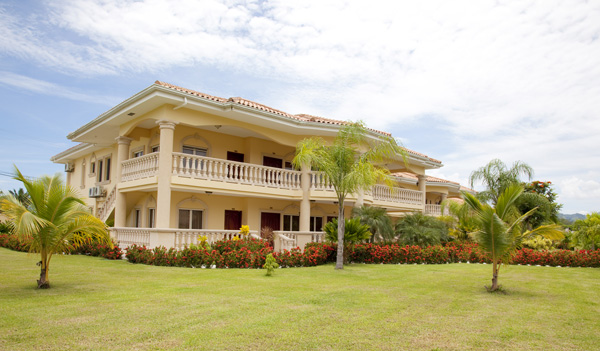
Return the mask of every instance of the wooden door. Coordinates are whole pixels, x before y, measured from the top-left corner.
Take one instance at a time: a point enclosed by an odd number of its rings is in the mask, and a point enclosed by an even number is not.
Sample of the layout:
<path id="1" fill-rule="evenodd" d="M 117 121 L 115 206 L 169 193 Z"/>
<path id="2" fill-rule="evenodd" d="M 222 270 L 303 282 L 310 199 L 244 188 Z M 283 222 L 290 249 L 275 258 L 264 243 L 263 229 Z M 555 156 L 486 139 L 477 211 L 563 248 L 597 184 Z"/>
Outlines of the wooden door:
<path id="1" fill-rule="evenodd" d="M 277 168 L 283 168 L 283 161 L 282 159 L 265 156 L 263 158 L 263 165 L 265 166 Z"/>
<path id="2" fill-rule="evenodd" d="M 225 214 L 224 227 L 225 230 L 238 230 L 241 228 L 242 224 L 242 211 L 229 210 L 225 210 Z"/>
<path id="3" fill-rule="evenodd" d="M 227 160 L 231 161 L 240 162 L 244 162 L 244 154 L 235 152 L 228 151 L 227 154 Z M 227 177 L 229 178 L 240 179 L 240 174 L 236 172 L 240 172 L 239 169 L 236 171 L 232 168 L 233 166 L 228 164 L 227 169 Z"/>

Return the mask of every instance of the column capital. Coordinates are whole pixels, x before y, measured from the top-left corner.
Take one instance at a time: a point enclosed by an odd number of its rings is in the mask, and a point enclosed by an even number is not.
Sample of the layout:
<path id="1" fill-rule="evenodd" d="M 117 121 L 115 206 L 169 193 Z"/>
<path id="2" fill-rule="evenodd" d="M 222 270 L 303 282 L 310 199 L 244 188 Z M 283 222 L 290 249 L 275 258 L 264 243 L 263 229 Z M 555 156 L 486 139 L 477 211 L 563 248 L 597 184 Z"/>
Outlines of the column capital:
<path id="1" fill-rule="evenodd" d="M 120 136 L 116 138 L 115 139 L 119 145 L 125 145 L 130 145 L 130 144 L 133 139 L 128 137 Z"/>
<path id="2" fill-rule="evenodd" d="M 155 123 L 159 125 L 160 129 L 170 129 L 174 130 L 175 126 L 179 123 L 178 122 L 167 120 L 159 120 Z"/>
<path id="3" fill-rule="evenodd" d="M 418 180 L 421 181 L 425 181 L 427 179 L 427 175 L 417 175 Z"/>

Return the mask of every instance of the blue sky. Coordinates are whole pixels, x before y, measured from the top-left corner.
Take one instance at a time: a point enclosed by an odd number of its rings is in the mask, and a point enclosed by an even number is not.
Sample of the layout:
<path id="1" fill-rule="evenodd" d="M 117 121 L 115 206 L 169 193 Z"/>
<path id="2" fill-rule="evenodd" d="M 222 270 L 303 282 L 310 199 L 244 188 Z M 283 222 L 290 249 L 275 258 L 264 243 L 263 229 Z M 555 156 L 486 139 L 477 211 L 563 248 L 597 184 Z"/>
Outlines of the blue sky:
<path id="1" fill-rule="evenodd" d="M 467 184 L 470 172 L 496 157 L 509 164 L 520 159 L 535 168 L 537 180 L 554 182 L 564 213 L 600 211 L 600 1 L 426 1 L 415 3 L 391 1 L 238 1 L 234 0 L 130 1 L 6 1 L 0 2 L 0 175 L 11 171 L 14 163 L 27 175 L 34 176 L 62 171 L 62 166 L 50 163 L 49 158 L 72 145 L 65 135 L 157 80 L 224 97 L 240 96 L 291 113 L 304 113 L 342 120 L 363 120 L 371 127 L 389 131 L 411 148 L 443 161 L 445 166 L 428 174 Z M 0 189 L 9 190 L 20 185 L 5 176 L 0 176 Z"/>

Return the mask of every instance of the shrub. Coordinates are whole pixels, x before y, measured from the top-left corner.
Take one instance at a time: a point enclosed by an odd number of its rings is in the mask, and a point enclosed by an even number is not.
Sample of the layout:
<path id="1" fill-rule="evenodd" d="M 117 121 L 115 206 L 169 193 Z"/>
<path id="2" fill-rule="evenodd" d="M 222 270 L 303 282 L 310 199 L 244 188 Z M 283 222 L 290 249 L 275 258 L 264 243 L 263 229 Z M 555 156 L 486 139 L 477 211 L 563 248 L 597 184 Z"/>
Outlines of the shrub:
<path id="1" fill-rule="evenodd" d="M 401 218 L 397 223 L 395 228 L 396 234 L 400 243 L 406 245 L 418 245 L 423 246 L 434 245 L 438 245 L 444 242 L 448 241 L 448 228 L 446 223 L 434 217 L 428 216 L 421 213 L 413 213 Z"/>

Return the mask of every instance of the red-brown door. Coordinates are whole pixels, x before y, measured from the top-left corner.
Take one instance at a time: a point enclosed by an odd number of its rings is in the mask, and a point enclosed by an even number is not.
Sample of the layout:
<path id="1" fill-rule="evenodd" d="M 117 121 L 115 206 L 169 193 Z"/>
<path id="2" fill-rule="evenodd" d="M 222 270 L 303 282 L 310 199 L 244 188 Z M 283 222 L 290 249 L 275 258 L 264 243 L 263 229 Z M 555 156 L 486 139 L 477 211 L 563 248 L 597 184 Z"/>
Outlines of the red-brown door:
<path id="1" fill-rule="evenodd" d="M 228 151 L 227 154 L 227 160 L 232 161 L 240 162 L 244 162 L 244 154 L 242 153 L 240 153 Z"/>
<path id="2" fill-rule="evenodd" d="M 262 212 L 261 215 L 261 222 L 260 226 L 261 230 L 261 237 L 269 241 L 272 246 L 274 245 L 273 239 L 274 240 L 272 232 L 280 230 L 280 214 L 276 213 Z M 266 228 L 271 230 L 265 230 Z"/>
<path id="3" fill-rule="evenodd" d="M 225 211 L 224 229 L 227 230 L 238 230 L 241 228 L 242 224 L 242 211 L 226 210 Z"/>

